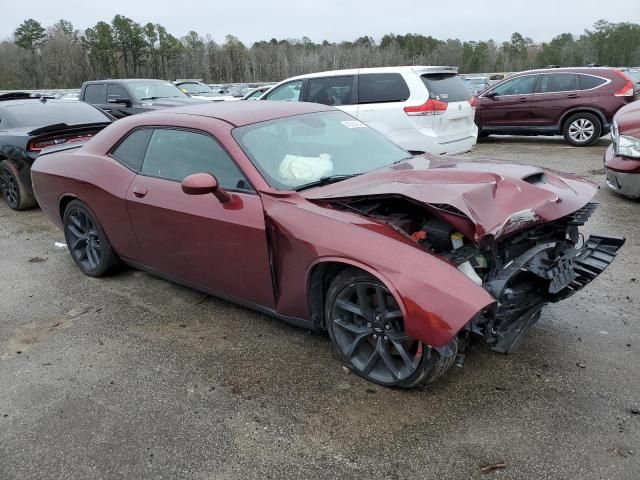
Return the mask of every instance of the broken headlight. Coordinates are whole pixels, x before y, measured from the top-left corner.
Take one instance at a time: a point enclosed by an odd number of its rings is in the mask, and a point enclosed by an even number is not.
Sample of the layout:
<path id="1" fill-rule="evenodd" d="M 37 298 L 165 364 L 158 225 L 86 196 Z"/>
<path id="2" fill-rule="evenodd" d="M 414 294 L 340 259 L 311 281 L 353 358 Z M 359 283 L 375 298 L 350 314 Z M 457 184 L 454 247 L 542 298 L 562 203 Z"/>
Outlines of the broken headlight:
<path id="1" fill-rule="evenodd" d="M 617 154 L 623 156 L 634 158 L 640 158 L 640 139 L 635 138 L 630 136 L 620 135 L 617 142 Z"/>

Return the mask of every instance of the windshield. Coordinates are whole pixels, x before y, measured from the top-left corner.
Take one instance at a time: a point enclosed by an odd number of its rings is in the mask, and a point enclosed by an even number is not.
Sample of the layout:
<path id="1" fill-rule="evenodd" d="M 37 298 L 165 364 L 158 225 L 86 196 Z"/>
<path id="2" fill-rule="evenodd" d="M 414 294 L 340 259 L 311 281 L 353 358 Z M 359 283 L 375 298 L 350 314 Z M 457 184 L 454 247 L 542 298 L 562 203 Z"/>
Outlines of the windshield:
<path id="1" fill-rule="evenodd" d="M 12 128 L 37 128 L 62 123 L 69 125 L 89 124 L 94 123 L 110 122 L 111 118 L 106 115 L 100 110 L 90 105 L 83 102 L 53 101 L 42 102 L 34 99 L 26 101 L 22 103 L 10 105 L 2 105 L 1 111 L 7 118 L 7 124 Z"/>
<path id="2" fill-rule="evenodd" d="M 346 177 L 365 173 L 394 163 L 408 157 L 409 153 L 389 141 L 381 134 L 345 113 L 338 111 L 329 111 L 295 116 L 236 128 L 233 132 L 234 137 L 257 168 L 272 187 L 282 190 L 294 190 L 327 177 Z"/>
<path id="3" fill-rule="evenodd" d="M 182 91 L 191 94 L 208 93 L 206 94 L 214 93 L 212 89 L 208 86 L 204 84 L 200 83 L 183 83 L 178 86 Z"/>
<path id="4" fill-rule="evenodd" d="M 128 84 L 134 96 L 138 100 L 161 98 L 184 97 L 186 96 L 186 94 L 174 85 L 169 82 L 159 81 L 135 81 Z"/>

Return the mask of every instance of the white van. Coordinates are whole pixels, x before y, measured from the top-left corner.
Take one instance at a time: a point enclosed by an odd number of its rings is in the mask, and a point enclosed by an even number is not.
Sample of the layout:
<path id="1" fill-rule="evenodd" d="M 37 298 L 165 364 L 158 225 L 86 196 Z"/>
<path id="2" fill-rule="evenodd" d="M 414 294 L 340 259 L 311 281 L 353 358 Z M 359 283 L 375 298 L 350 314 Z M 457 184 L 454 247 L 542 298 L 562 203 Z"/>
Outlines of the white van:
<path id="1" fill-rule="evenodd" d="M 475 101 L 459 76 L 456 67 L 404 66 L 330 71 L 298 76 L 286 80 L 274 86 L 262 96 L 260 100 L 280 100 L 313 102 L 334 106 L 350 114 L 379 131 L 396 144 L 411 152 L 426 152 L 436 154 L 455 154 L 470 151 L 476 143 L 478 130 L 474 122 L 475 112 Z"/>

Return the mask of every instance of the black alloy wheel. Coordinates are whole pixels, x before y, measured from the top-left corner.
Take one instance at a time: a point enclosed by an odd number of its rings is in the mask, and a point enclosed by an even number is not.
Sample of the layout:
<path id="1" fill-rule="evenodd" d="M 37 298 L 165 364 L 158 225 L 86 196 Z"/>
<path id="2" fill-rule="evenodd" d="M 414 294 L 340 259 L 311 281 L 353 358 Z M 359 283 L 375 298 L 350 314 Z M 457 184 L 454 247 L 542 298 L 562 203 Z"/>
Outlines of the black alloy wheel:
<path id="1" fill-rule="evenodd" d="M 19 191 L 17 182 L 10 170 L 6 168 L 2 168 L 0 171 L 0 190 L 5 201 L 10 208 L 17 209 L 20 203 Z"/>
<path id="2" fill-rule="evenodd" d="M 92 212 L 81 201 L 73 200 L 66 208 L 63 220 L 65 237 L 70 254 L 77 265 L 85 274 L 98 277 L 102 275 L 117 263 L 118 259 L 114 252 L 108 239 L 99 223 Z"/>
<path id="3" fill-rule="evenodd" d="M 403 314 L 391 292 L 375 278 L 358 270 L 348 269 L 336 277 L 329 290 L 327 306 L 327 325 L 329 333 L 335 345 L 350 368 L 356 373 L 370 381 L 386 386 L 408 388 L 424 386 L 432 382 L 448 369 L 453 362 L 452 358 L 444 358 L 438 352 L 419 341 L 406 335 L 404 328 Z"/>

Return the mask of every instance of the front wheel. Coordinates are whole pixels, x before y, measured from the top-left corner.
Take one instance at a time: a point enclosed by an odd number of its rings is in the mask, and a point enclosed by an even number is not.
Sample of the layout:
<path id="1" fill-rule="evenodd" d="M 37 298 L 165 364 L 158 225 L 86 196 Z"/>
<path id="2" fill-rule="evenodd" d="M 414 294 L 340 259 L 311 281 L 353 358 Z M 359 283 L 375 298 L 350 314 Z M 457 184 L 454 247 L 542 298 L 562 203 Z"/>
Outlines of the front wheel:
<path id="1" fill-rule="evenodd" d="M 69 251 L 75 263 L 86 275 L 97 277 L 102 276 L 118 263 L 118 259 L 105 233 L 94 214 L 81 201 L 75 200 L 69 203 L 65 210 L 63 221 L 65 237 Z"/>
<path id="2" fill-rule="evenodd" d="M 563 128 L 563 134 L 566 141 L 570 144 L 576 146 L 588 146 L 594 143 L 601 137 L 602 125 L 598 117 L 590 113 L 578 113 L 569 117 L 565 122 Z"/>
<path id="3" fill-rule="evenodd" d="M 406 335 L 402 312 L 390 291 L 378 280 L 365 272 L 355 269 L 347 269 L 339 274 L 332 283 L 329 289 L 326 301 L 326 314 L 327 328 L 331 339 L 351 370 L 368 380 L 388 387 L 411 388 L 425 387 L 433 382 L 452 366 L 457 350 L 457 338 L 450 344 L 453 354 L 447 357 L 440 355 L 437 351 Z"/>

